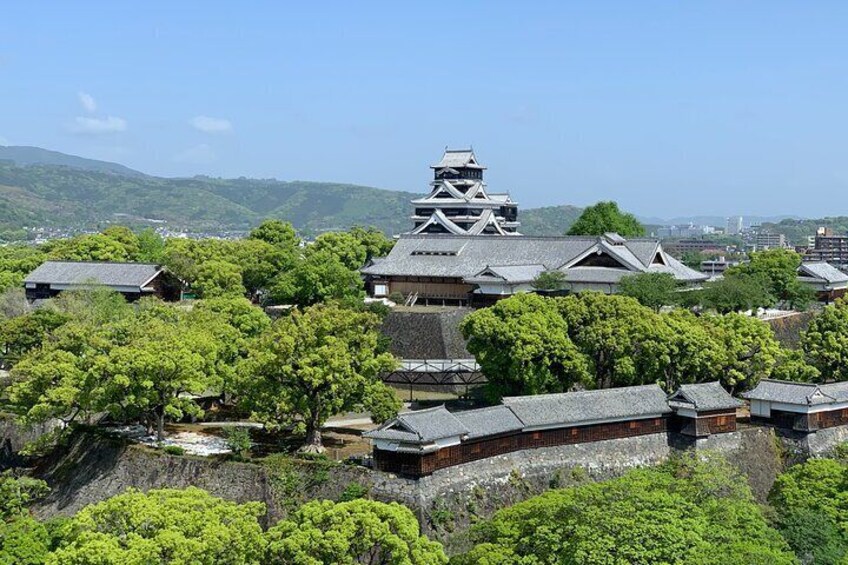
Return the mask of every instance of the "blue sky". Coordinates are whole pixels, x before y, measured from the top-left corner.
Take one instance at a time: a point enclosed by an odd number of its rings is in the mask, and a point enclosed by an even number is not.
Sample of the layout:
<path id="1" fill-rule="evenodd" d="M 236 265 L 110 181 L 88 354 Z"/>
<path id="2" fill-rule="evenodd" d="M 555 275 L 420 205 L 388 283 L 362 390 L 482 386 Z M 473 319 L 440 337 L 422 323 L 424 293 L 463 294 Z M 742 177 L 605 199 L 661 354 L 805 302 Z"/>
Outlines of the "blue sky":
<path id="1" fill-rule="evenodd" d="M 0 143 L 39 146 L 84 156 L 117 161 L 145 172 L 170 176 L 199 174 L 338 181 L 423 192 L 443 146 L 475 146 L 493 191 L 508 191 L 524 206 L 563 204 L 585 205 L 601 199 L 617 199 L 625 208 L 646 216 L 755 214 L 848 215 L 848 3 L 844 2 L 250 2 L 57 2 L 7 2 L 0 18 Z"/>

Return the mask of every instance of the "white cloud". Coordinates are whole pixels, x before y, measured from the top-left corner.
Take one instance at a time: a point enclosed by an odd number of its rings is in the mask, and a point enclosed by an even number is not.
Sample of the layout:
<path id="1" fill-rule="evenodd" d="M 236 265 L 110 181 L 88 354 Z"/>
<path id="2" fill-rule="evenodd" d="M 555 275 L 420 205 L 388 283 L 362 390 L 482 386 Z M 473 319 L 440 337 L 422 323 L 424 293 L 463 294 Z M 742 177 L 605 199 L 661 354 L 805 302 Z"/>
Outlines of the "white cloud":
<path id="1" fill-rule="evenodd" d="M 190 120 L 190 124 L 199 131 L 206 133 L 220 133 L 232 131 L 232 125 L 230 121 L 226 119 L 203 116 L 196 116 Z"/>
<path id="2" fill-rule="evenodd" d="M 190 148 L 178 154 L 174 158 L 175 161 L 183 163 L 198 164 L 208 164 L 214 162 L 216 159 L 216 155 L 212 147 L 207 144 L 201 144 Z"/>
<path id="3" fill-rule="evenodd" d="M 111 116 L 104 118 L 83 117 L 81 116 L 75 118 L 68 128 L 73 132 L 83 134 L 106 134 L 126 131 L 127 127 L 127 122 L 122 118 Z"/>
<path id="4" fill-rule="evenodd" d="M 8 139 L 2 136 L 0 136 L 0 146 L 6 146 L 10 145 L 10 143 Z"/>
<path id="5" fill-rule="evenodd" d="M 95 99 L 89 94 L 81 91 L 77 93 L 80 102 L 83 107 L 88 113 L 92 113 L 96 112 L 97 106 Z"/>

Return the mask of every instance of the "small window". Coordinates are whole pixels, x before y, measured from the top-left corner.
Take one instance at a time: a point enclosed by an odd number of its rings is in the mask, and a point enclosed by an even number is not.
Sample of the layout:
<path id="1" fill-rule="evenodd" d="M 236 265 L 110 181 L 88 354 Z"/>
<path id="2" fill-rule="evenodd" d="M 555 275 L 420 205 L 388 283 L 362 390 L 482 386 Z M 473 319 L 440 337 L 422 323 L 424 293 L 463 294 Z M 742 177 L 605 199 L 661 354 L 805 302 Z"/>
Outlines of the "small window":
<path id="1" fill-rule="evenodd" d="M 388 285 L 383 283 L 379 283 L 374 285 L 374 296 L 379 297 L 388 296 Z"/>

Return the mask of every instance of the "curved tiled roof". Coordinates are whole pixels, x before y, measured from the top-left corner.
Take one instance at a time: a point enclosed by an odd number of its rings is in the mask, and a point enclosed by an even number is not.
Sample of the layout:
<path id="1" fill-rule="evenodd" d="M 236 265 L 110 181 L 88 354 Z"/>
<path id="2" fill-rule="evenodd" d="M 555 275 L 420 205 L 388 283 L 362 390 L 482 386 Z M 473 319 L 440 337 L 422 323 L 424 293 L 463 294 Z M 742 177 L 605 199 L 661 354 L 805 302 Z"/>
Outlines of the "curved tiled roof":
<path id="1" fill-rule="evenodd" d="M 681 385 L 679 389 L 669 397 L 669 405 L 674 408 L 680 407 L 693 409 L 699 411 L 706 411 L 737 408 L 744 403 L 733 397 L 721 386 L 720 382 L 715 382 Z"/>

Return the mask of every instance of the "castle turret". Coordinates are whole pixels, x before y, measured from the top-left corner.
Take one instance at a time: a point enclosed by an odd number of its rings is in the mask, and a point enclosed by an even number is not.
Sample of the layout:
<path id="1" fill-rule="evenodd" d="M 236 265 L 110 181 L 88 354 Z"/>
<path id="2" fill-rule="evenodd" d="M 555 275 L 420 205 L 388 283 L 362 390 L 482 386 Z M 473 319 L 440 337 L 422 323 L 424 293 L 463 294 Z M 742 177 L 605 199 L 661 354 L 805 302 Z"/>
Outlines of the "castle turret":
<path id="1" fill-rule="evenodd" d="M 463 235 L 518 235 L 517 204 L 506 194 L 488 194 L 483 178 L 484 167 L 479 164 L 472 149 L 454 150 L 446 149 L 441 161 L 431 167 L 434 171 L 431 192 L 424 198 L 413 200 L 414 212 L 412 218 L 414 225 L 413 233 L 445 233 Z"/>

